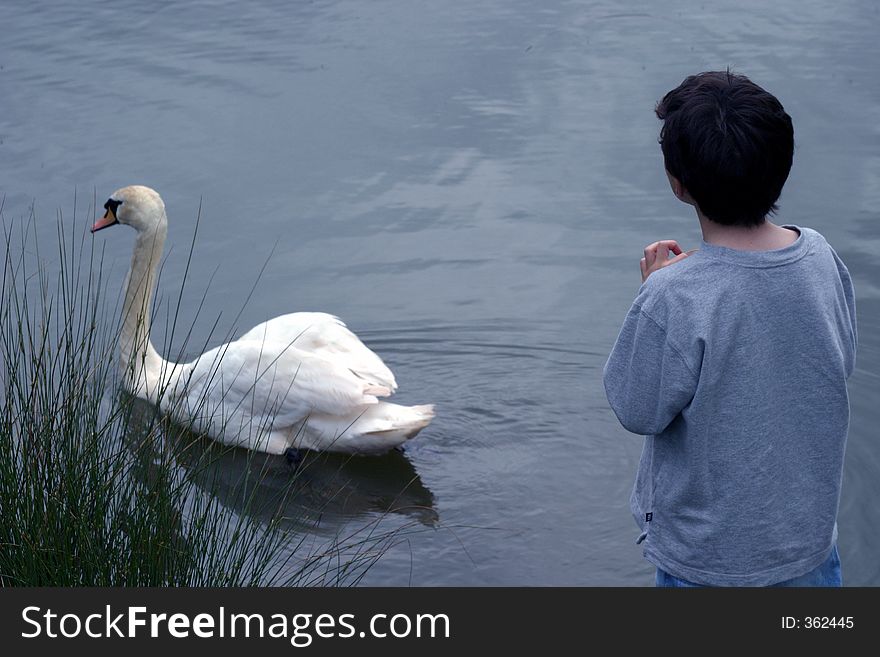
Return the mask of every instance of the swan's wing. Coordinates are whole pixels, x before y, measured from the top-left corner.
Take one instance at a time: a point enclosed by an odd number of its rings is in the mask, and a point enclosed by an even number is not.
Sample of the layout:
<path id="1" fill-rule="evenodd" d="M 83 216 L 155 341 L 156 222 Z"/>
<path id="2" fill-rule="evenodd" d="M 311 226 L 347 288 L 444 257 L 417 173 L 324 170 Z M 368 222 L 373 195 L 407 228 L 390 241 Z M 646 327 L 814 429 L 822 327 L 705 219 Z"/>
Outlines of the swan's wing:
<path id="1" fill-rule="evenodd" d="M 314 413 L 337 415 L 349 414 L 366 405 L 379 403 L 376 397 L 391 394 L 387 388 L 373 385 L 354 375 L 350 370 L 286 344 L 239 339 L 211 350 L 189 365 L 180 380 L 180 391 L 190 409 L 201 407 L 211 417 L 227 416 L 237 413 L 278 426 L 293 426 Z"/>
<path id="2" fill-rule="evenodd" d="M 337 317 L 326 313 L 314 312 L 297 312 L 283 315 L 270 319 L 255 326 L 238 339 L 243 340 L 266 340 L 280 342 L 289 342 L 297 339 L 302 334 L 315 327 L 321 327 L 326 324 L 335 324 L 345 326 L 343 322 Z"/>
<path id="3" fill-rule="evenodd" d="M 372 384 L 387 388 L 393 392 L 398 388 L 393 374 L 380 357 L 363 344 L 359 338 L 337 317 L 324 313 L 301 312 L 283 315 L 259 324 L 242 336 L 240 340 L 278 343 L 292 346 L 304 352 L 324 359 L 350 371 L 358 377 Z"/>

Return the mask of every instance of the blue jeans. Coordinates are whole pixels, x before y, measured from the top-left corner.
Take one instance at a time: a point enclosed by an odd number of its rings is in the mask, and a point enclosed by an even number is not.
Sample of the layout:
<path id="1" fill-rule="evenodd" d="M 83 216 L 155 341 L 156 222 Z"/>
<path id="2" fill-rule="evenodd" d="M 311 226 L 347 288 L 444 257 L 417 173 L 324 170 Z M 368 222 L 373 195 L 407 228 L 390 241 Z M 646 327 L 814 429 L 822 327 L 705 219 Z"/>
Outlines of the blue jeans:
<path id="1" fill-rule="evenodd" d="M 834 545 L 828 558 L 820 565 L 811 571 L 803 575 L 771 585 L 775 587 L 842 587 L 842 581 L 841 566 L 837 546 Z M 662 570 L 657 567 L 656 582 L 656 587 L 701 587 L 704 586 L 678 578 Z"/>

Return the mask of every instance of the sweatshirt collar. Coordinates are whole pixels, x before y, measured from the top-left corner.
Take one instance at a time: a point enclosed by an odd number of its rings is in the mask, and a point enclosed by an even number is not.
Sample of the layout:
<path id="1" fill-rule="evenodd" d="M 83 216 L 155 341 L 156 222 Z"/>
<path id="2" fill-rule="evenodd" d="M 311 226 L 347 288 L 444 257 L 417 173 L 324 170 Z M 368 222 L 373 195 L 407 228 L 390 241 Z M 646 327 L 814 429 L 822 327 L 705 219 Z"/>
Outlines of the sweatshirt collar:
<path id="1" fill-rule="evenodd" d="M 786 224 L 782 226 L 799 232 L 798 238 L 791 244 L 779 249 L 763 251 L 755 251 L 739 250 L 711 244 L 703 241 L 698 254 L 719 259 L 744 266 L 755 267 L 772 267 L 790 263 L 800 259 L 808 252 L 809 237 L 806 229 L 794 225 Z"/>

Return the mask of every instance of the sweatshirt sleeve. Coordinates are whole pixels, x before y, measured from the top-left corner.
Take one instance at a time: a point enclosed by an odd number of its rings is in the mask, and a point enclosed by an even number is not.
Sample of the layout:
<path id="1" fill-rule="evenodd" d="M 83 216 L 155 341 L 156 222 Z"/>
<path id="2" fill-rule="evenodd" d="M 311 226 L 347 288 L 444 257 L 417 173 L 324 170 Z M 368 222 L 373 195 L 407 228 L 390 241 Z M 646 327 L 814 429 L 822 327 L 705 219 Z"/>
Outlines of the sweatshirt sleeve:
<path id="1" fill-rule="evenodd" d="M 640 435 L 655 435 L 661 433 L 668 425 L 691 401 L 695 393 L 698 377 L 690 368 L 680 352 L 669 341 L 665 330 L 637 305 L 632 305 L 605 366 L 603 376 L 608 401 L 621 423 L 627 430 Z"/>
<path id="2" fill-rule="evenodd" d="M 846 341 L 845 360 L 846 374 L 847 378 L 852 375 L 855 365 L 856 353 L 858 345 L 858 333 L 856 315 L 856 305 L 854 288 L 851 276 L 847 268 L 836 252 L 829 246 L 837 267 L 841 282 L 844 300 L 846 307 L 848 316 L 849 324 L 848 340 Z"/>

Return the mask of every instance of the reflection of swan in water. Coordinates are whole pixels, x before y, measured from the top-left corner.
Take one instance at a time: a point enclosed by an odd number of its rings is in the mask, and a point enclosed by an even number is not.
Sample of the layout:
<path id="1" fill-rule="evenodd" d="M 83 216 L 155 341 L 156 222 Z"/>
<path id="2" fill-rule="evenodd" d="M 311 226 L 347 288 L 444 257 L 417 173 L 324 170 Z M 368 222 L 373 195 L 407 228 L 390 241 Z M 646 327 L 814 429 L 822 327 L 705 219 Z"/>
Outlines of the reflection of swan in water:
<path id="1" fill-rule="evenodd" d="M 155 449 L 171 449 L 177 465 L 189 471 L 193 483 L 216 497 L 221 504 L 237 513 L 269 520 L 280 512 L 285 525 L 293 529 L 332 535 L 345 522 L 372 514 L 399 514 L 427 526 L 434 526 L 438 518 L 433 506 L 433 495 L 424 485 L 414 467 L 403 453 L 396 451 L 380 456 L 366 457 L 329 453 L 307 452 L 296 469 L 283 457 L 224 446 L 177 427 L 166 425 L 159 438 L 154 432 Z M 138 445 L 159 419 L 155 407 L 145 401 L 120 392 L 131 405 L 130 440 Z"/>

